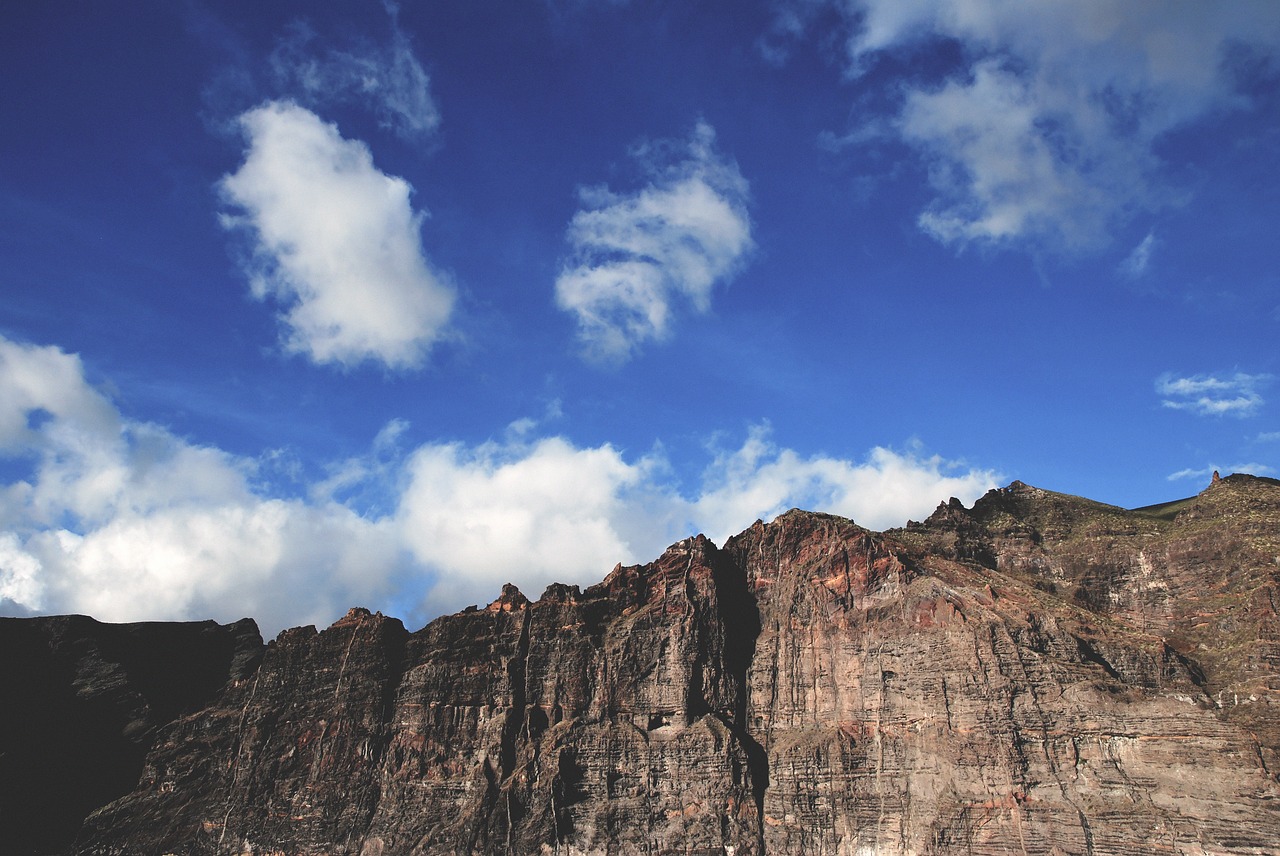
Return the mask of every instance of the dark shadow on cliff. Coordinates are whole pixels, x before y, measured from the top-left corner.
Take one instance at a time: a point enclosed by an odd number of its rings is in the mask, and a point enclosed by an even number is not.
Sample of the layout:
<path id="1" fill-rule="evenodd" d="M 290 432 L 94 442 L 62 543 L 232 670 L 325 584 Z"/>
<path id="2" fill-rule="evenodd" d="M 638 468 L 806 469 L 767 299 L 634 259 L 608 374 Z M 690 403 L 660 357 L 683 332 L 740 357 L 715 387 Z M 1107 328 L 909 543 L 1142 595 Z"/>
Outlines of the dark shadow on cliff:
<path id="1" fill-rule="evenodd" d="M 747 755 L 759 826 L 759 852 L 764 854 L 764 833 L 763 826 L 765 793 L 769 785 L 769 765 L 766 750 L 751 735 L 747 727 L 748 673 L 755 656 L 756 646 L 762 627 L 759 606 L 748 582 L 746 569 L 733 562 L 728 554 L 716 550 L 712 570 L 725 634 L 724 645 L 725 666 L 736 690 L 731 721 L 724 722 L 740 741 Z"/>
<path id="2" fill-rule="evenodd" d="M 177 717 L 207 705 L 231 679 L 251 674 L 260 661 L 263 642 L 253 621 L 247 619 L 224 627 L 213 622 L 104 624 L 82 615 L 25 619 L 0 619 L 0 764 L 0 836 L 4 852 L 14 854 L 55 854 L 69 849 L 89 812 L 130 792 L 136 786 L 157 729 Z"/>

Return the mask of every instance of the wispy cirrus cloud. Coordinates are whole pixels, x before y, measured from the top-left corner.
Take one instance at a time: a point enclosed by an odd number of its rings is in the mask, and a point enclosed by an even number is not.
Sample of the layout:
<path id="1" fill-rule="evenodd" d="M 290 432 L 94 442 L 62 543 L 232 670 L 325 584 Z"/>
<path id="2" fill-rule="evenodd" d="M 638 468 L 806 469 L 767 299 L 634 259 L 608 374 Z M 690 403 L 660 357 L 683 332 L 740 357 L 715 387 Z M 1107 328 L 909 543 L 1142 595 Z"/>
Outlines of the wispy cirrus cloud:
<path id="1" fill-rule="evenodd" d="M 1192 479 L 1208 482 L 1216 471 L 1221 474 L 1246 473 L 1252 475 L 1268 475 L 1275 472 L 1274 468 L 1268 465 L 1256 462 L 1248 462 L 1225 467 L 1212 464 L 1201 468 L 1189 468 L 1178 471 L 1167 476 L 1167 480 L 1173 481 Z"/>
<path id="2" fill-rule="evenodd" d="M 713 288 L 737 272 L 753 245 L 748 207 L 748 184 L 734 163 L 716 151 L 714 130 L 701 121 L 688 142 L 667 141 L 640 148 L 634 153 L 645 166 L 651 183 L 636 192 L 616 193 L 604 187 L 584 188 L 579 194 L 585 207 L 572 218 L 566 235 L 572 253 L 554 286 L 557 306 L 575 315 L 586 356 L 604 362 L 619 362 L 630 358 L 643 341 L 663 339 L 670 334 L 673 315 L 684 306 L 702 314 L 709 310 Z"/>
<path id="3" fill-rule="evenodd" d="M 1136 279 L 1146 274 L 1155 248 L 1158 243 L 1154 231 L 1150 231 L 1144 238 L 1121 263 L 1119 267 L 1120 272 L 1131 279 Z"/>
<path id="4" fill-rule="evenodd" d="M 1201 415 L 1217 416 L 1228 415 L 1243 417 L 1254 415 L 1265 402 L 1258 390 L 1272 381 L 1272 376 L 1267 374 L 1248 374 L 1239 372 L 1226 376 L 1217 376 L 1204 374 L 1182 377 L 1167 373 L 1156 380 L 1156 392 L 1162 396 L 1162 406 L 1172 409 L 1185 410 Z"/>
<path id="5" fill-rule="evenodd" d="M 282 95 L 314 108 L 343 103 L 354 103 L 372 110 L 383 127 L 409 141 L 422 142 L 434 134 L 440 123 L 440 113 L 431 92 L 429 75 L 415 54 L 409 38 L 399 25 L 397 5 L 384 2 L 391 24 L 391 38 L 385 46 L 366 43 L 344 49 L 321 45 L 321 40 L 307 21 L 294 21 L 277 43 L 269 59 L 272 83 Z"/>
<path id="6" fill-rule="evenodd" d="M 1071 252 L 1105 245 L 1116 222 L 1178 201 L 1179 193 L 1165 178 L 1157 146 L 1166 133 L 1219 111 L 1249 108 L 1240 86 L 1241 65 L 1231 60 L 1252 51 L 1272 58 L 1280 54 L 1280 9 L 1265 0 L 1221 5 L 1152 0 L 1041 0 L 1031 3 L 967 0 L 907 3 L 900 0 L 842 0 L 830 4 L 842 15 L 847 33 L 848 76 L 864 82 L 883 57 L 939 46 L 960 47 L 958 65 L 935 77 L 901 81 L 901 107 L 891 131 L 926 159 L 935 195 L 917 221 L 923 230 L 945 244 L 1030 245 Z M 781 1 L 774 35 L 793 40 L 818 18 L 823 4 L 812 0 Z"/>
<path id="7" fill-rule="evenodd" d="M 379 171 L 366 144 L 343 138 L 336 127 L 291 101 L 268 102 L 245 113 L 239 119 L 247 144 L 244 163 L 218 185 L 228 209 L 222 224 L 249 235 L 254 251 L 246 263 L 253 295 L 260 300 L 274 299 L 281 307 L 285 347 L 318 363 L 350 368 L 369 359 L 396 370 L 420 366 L 430 349 L 444 334 L 456 300 L 453 285 L 427 260 L 419 233 L 425 214 L 412 209 L 410 184 Z"/>

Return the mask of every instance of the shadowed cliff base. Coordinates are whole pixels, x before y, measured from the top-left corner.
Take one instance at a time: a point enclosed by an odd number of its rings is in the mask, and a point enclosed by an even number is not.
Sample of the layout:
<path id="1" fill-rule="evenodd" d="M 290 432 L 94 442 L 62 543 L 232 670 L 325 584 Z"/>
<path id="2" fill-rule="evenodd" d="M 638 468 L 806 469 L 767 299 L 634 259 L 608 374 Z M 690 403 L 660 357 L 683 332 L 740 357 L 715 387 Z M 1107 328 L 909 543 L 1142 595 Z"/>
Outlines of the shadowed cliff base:
<path id="1" fill-rule="evenodd" d="M 357 608 L 328 629 L 296 628 L 262 648 L 251 625 L 101 625 L 79 617 L 0 621 L 11 692 L 3 703 L 4 829 L 24 853 L 132 854 L 671 853 L 1267 853 L 1280 833 L 1279 597 L 1280 482 L 1236 474 L 1179 503 L 1130 511 L 1014 482 L 966 507 L 953 499 L 923 522 L 878 534 L 831 515 L 792 511 L 716 546 L 701 536 L 680 541 L 649 565 L 619 567 L 590 589 L 554 584 L 535 602 L 509 586 L 488 606 L 441 618 L 413 634 L 395 620 Z M 186 636 L 146 642 L 167 649 L 165 675 L 205 674 L 179 692 L 144 658 L 90 650 L 105 631 L 147 641 L 140 628 L 192 628 L 233 641 L 210 662 Z M 85 744 L 135 746 L 137 762 L 58 749 L 85 698 L 143 698 L 148 713 L 104 720 Z M 61 834 L 40 835 L 37 822 L 51 791 L 8 786 L 49 762 L 67 794 L 80 786 L 77 758 L 113 777 L 59 806 Z"/>
<path id="2" fill-rule="evenodd" d="M 264 646 L 255 624 L 247 619 L 225 627 L 209 622 L 109 625 L 81 615 L 26 619 L 0 619 L 0 685 L 5 689 L 0 704 L 0 837 L 5 853 L 60 853 L 71 846 L 87 813 L 133 790 L 158 730 L 179 716 L 201 710 L 219 697 L 229 682 L 255 672 Z"/>

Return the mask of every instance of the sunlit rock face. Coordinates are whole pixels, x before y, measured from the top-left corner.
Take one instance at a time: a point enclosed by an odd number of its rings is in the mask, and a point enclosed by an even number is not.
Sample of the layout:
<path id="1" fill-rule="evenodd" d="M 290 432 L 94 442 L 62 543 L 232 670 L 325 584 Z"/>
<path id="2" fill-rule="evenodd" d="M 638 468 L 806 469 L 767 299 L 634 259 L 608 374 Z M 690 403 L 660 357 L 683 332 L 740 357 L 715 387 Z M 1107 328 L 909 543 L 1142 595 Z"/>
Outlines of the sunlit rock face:
<path id="1" fill-rule="evenodd" d="M 326 630 L 289 630 L 229 675 L 210 701 L 191 705 L 151 730 L 137 786 L 87 817 L 73 851 L 85 854 L 220 853 L 354 854 L 463 853 L 659 854 L 1266 853 L 1280 837 L 1279 591 L 1280 482 L 1231 475 L 1191 500 L 1132 512 L 1015 483 L 966 507 L 953 500 L 924 522 L 877 534 L 838 517 L 795 511 L 751 527 L 719 548 L 702 537 L 681 541 L 649 565 L 617 568 L 595 587 L 552 586 L 535 602 L 508 586 L 497 600 L 409 633 L 394 619 L 356 609 Z"/>

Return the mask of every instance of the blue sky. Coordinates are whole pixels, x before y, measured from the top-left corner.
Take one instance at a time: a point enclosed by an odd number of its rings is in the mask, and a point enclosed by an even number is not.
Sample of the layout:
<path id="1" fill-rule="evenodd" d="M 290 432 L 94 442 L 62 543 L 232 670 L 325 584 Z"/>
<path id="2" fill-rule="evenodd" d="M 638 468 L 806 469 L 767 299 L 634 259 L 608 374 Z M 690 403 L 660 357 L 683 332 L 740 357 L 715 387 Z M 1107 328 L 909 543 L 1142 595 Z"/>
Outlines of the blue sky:
<path id="1" fill-rule="evenodd" d="M 1271 1 L 1191 4 L 1166 0 L 781 0 L 699 2 L 435 2 L 28 4 L 5 11 L 0 48 L 0 615 L 85 612 L 107 620 L 258 617 L 269 634 L 297 623 L 327 623 L 356 603 L 404 617 L 409 624 L 491 597 L 509 580 L 534 597 L 554 579 L 585 584 L 699 530 L 718 540 L 793 506 L 841 513 L 877 530 L 921 518 L 953 494 L 967 502 L 1012 478 L 1133 508 L 1198 492 L 1215 469 L 1275 475 L 1279 468 L 1277 229 L 1280 195 L 1280 6 Z"/>

